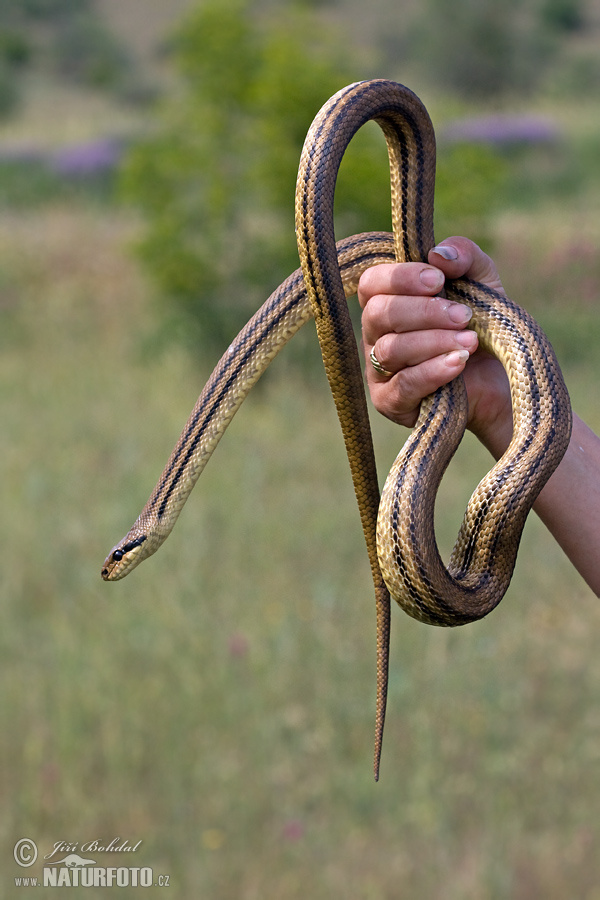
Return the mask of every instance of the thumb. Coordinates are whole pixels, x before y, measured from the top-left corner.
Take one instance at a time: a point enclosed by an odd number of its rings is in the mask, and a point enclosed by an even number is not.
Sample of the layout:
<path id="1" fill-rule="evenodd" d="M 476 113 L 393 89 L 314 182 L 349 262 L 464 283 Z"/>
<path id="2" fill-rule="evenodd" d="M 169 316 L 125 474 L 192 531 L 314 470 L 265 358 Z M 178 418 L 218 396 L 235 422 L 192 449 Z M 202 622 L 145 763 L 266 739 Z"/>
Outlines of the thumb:
<path id="1" fill-rule="evenodd" d="M 431 250 L 429 254 L 429 262 L 442 270 L 447 277 L 453 279 L 464 277 L 483 283 L 495 290 L 504 292 L 501 280 L 493 260 L 476 244 L 467 238 L 455 236 L 444 240 Z"/>

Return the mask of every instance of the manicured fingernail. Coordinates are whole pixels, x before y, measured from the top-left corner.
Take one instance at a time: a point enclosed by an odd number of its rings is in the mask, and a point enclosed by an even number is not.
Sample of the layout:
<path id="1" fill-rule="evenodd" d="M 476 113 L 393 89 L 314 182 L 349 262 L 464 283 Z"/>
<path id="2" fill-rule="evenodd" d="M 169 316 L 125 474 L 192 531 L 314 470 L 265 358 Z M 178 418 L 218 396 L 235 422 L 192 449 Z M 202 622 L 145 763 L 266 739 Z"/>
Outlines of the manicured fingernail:
<path id="1" fill-rule="evenodd" d="M 446 260 L 450 261 L 458 259 L 458 252 L 455 248 L 450 245 L 445 245 L 441 244 L 435 246 L 432 251 L 433 252 L 439 255 Z"/>
<path id="2" fill-rule="evenodd" d="M 450 367 L 455 367 L 464 364 L 469 358 L 470 353 L 466 350 L 456 350 L 450 352 L 446 354 L 446 364 Z"/>
<path id="3" fill-rule="evenodd" d="M 451 321 L 456 324 L 465 324 L 472 318 L 472 312 L 468 306 L 454 302 L 450 302 L 447 307 L 447 314 Z"/>
<path id="4" fill-rule="evenodd" d="M 433 267 L 422 269 L 419 275 L 420 280 L 425 287 L 432 290 L 439 290 L 442 286 L 444 282 L 444 275 L 440 270 Z"/>

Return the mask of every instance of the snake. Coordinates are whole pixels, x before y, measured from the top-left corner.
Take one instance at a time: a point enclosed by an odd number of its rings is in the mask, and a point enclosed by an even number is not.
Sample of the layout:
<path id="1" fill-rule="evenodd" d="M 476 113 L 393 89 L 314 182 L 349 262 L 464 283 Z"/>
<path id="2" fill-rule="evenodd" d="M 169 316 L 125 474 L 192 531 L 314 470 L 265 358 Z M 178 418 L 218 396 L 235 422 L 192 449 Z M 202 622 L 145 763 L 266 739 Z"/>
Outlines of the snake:
<path id="1" fill-rule="evenodd" d="M 445 297 L 469 306 L 480 346 L 500 360 L 509 379 L 513 417 L 513 436 L 506 452 L 482 479 L 469 500 L 448 565 L 440 557 L 434 530 L 434 504 L 441 479 L 467 427 L 468 401 L 462 374 L 421 401 L 418 420 L 392 467 L 380 492 L 361 361 L 348 304 L 365 269 L 381 263 L 425 261 L 434 245 L 433 216 L 436 150 L 434 129 L 425 106 L 409 88 L 390 80 L 372 79 L 345 86 L 326 102 L 310 126 L 301 154 L 295 198 L 296 235 L 301 267 L 276 289 L 236 337 L 213 370 L 146 505 L 125 537 L 112 548 L 104 563 L 101 576 L 109 582 L 122 578 L 157 550 L 169 534 L 196 481 L 244 399 L 277 354 L 307 321 L 314 319 L 326 373 L 343 434 L 374 584 L 376 614 L 377 672 L 374 771 L 378 780 L 386 709 L 389 664 L 391 597 L 413 618 L 437 626 L 458 626 L 480 619 L 497 606 L 510 584 L 527 515 L 566 451 L 571 433 L 571 404 L 557 358 L 547 336 L 530 314 L 497 290 L 465 278 L 445 281 Z M 366 232 L 335 242 L 334 195 L 340 162 L 354 134 L 369 121 L 376 121 L 385 136 L 390 166 L 392 232 Z"/>

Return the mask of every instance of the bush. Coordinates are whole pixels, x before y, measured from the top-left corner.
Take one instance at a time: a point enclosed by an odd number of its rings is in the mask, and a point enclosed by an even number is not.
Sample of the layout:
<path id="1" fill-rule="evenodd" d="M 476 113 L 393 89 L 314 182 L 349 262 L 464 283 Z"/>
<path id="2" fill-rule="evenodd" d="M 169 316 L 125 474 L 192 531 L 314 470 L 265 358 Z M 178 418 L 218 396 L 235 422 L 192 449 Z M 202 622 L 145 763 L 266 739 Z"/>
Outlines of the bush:
<path id="1" fill-rule="evenodd" d="M 122 175 L 122 195 L 139 206 L 145 217 L 145 230 L 138 251 L 165 300 L 167 331 L 213 352 L 222 351 L 268 295 L 299 264 L 294 233 L 294 191 L 301 148 L 310 123 L 323 103 L 338 89 L 360 77 L 358 55 L 337 32 L 334 36 L 320 25 L 313 12 L 297 9 L 262 20 L 249 0 L 207 0 L 187 17 L 171 45 L 181 82 L 175 94 L 164 103 L 156 132 L 130 151 Z M 336 193 L 336 229 L 338 237 L 362 231 L 391 229 L 389 175 L 385 142 L 376 123 L 369 123 L 353 140 L 341 166 Z M 442 165 L 436 198 L 440 234 L 449 222 L 479 236 L 486 236 L 486 218 L 492 213 L 504 173 L 501 159 L 488 148 L 463 148 L 453 150 L 449 162 Z"/>
<path id="2" fill-rule="evenodd" d="M 99 88 L 115 88 L 122 82 L 129 70 L 129 59 L 124 49 L 101 22 L 88 14 L 68 16 L 61 25 L 54 40 L 52 53 L 58 73 L 66 79 Z"/>
<path id="3" fill-rule="evenodd" d="M 18 98 L 19 78 L 23 70 L 31 68 L 94 88 L 117 89 L 123 93 L 130 88 L 133 67 L 129 54 L 116 35 L 111 33 L 97 13 L 91 0 L 18 0 L 0 0 L 0 114 L 12 111 Z"/>
<path id="4" fill-rule="evenodd" d="M 509 179 L 509 165 L 499 152 L 484 144 L 472 144 L 465 142 L 444 149 L 439 155 L 436 179 L 436 201 L 435 205 L 436 237 L 440 240 L 452 234 L 465 234 L 485 248 L 491 251 L 491 236 L 489 230 L 489 223 L 495 212 L 502 206 Z"/>
<path id="5" fill-rule="evenodd" d="M 354 79 L 342 59 L 342 41 L 316 26 L 310 13 L 297 9 L 262 20 L 249 3 L 242 0 L 211 0 L 196 8 L 185 20 L 171 46 L 182 81 L 181 90 L 164 107 L 158 132 L 130 153 L 123 175 L 123 192 L 145 211 L 147 226 L 139 251 L 189 338 L 222 349 L 277 284 L 298 266 L 294 229 L 294 191 L 301 146 L 314 115 L 329 96 Z M 363 135 L 349 157 L 339 197 L 340 228 L 350 227 L 350 218 L 361 219 L 361 229 L 389 227 L 389 199 L 383 138 L 372 133 Z M 382 188 L 377 202 L 365 187 L 366 146 L 371 145 L 380 141 Z M 369 151 L 367 168 L 377 168 Z"/>
<path id="6" fill-rule="evenodd" d="M 540 84 L 551 66 L 555 69 L 560 62 L 560 51 L 565 35 L 582 27 L 584 22 L 581 0 L 501 0 L 455 0 L 451 4 L 445 0 L 424 0 L 415 21 L 411 44 L 413 56 L 422 62 L 423 74 L 434 84 L 458 93 L 467 99 L 487 100 L 515 92 L 531 92 Z"/>

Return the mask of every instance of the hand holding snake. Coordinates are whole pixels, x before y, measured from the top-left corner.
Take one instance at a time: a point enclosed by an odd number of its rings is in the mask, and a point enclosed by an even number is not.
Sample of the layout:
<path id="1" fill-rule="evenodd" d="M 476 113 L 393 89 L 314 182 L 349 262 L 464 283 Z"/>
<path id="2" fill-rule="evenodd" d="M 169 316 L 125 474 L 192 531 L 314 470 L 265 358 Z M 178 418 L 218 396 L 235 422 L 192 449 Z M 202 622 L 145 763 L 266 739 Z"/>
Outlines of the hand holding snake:
<path id="1" fill-rule="evenodd" d="M 362 324 L 364 349 L 367 362 L 365 373 L 374 406 L 381 414 L 411 429 L 417 420 L 422 399 L 460 374 L 464 377 L 468 400 L 468 427 L 492 452 L 503 443 L 497 459 L 509 444 L 512 431 L 512 416 L 510 386 L 504 369 L 495 357 L 479 349 L 477 333 L 468 327 L 473 314 L 468 306 L 450 301 L 441 295 L 446 279 L 466 278 L 505 293 L 494 262 L 474 243 L 462 237 L 454 237 L 443 242 L 429 253 L 428 263 L 385 264 L 366 270 L 359 283 L 358 300 L 363 309 Z M 379 374 L 368 359 L 372 351 L 389 374 Z"/>
<path id="2" fill-rule="evenodd" d="M 395 422 L 412 428 L 422 399 L 455 374 L 462 372 L 467 390 L 469 411 L 468 426 L 497 460 L 508 446 L 512 432 L 510 389 L 504 370 L 496 359 L 478 350 L 465 361 L 447 358 L 453 351 L 453 336 L 462 333 L 473 339 L 474 334 L 467 325 L 456 323 L 448 314 L 448 302 L 441 297 L 438 304 L 428 302 L 437 295 L 435 276 L 439 279 L 465 277 L 482 282 L 497 290 L 503 289 L 495 264 L 478 246 L 463 237 L 452 237 L 443 241 L 445 258 L 432 251 L 428 263 L 384 264 L 368 269 L 359 282 L 358 298 L 363 310 L 363 342 L 366 360 L 365 374 L 373 402 L 378 411 Z M 600 538 L 600 438 L 575 414 L 572 437 L 565 456 L 534 504 L 534 508 L 578 571 L 596 594 L 600 597 L 600 559 L 596 549 Z M 374 346 L 392 372 L 392 378 L 380 376 L 372 366 L 369 355 Z M 424 283 L 419 276 L 424 270 L 429 273 Z"/>
<path id="3" fill-rule="evenodd" d="M 342 428 L 374 582 L 377 616 L 377 683 L 375 773 L 378 777 L 386 699 L 391 595 L 411 616 L 431 624 L 454 626 L 481 618 L 499 603 L 509 584 L 526 515 L 567 449 L 571 427 L 570 402 L 554 353 L 538 324 L 499 290 L 468 278 L 445 283 L 448 301 L 471 310 L 470 324 L 482 349 L 500 358 L 510 384 L 514 431 L 507 452 L 477 487 L 469 503 L 449 565 L 445 566 L 438 553 L 433 526 L 433 508 L 438 484 L 466 426 L 469 415 L 465 385 L 459 374 L 422 400 L 414 430 L 392 468 L 380 499 L 361 365 L 346 302 L 365 270 L 382 262 L 425 263 L 433 245 L 433 210 L 435 143 L 432 125 L 422 104 L 406 87 L 383 80 L 350 85 L 329 100 L 312 123 L 301 156 L 296 195 L 296 231 L 302 274 L 294 273 L 266 302 L 231 345 L 210 378 L 148 503 L 126 536 L 109 553 L 101 573 L 106 581 L 121 578 L 158 548 L 170 532 L 199 475 L 242 400 L 279 350 L 312 315 L 315 321 L 324 364 Z M 356 131 L 370 120 L 378 122 L 386 138 L 390 161 L 393 236 L 381 234 L 357 235 L 335 245 L 333 214 L 335 182 L 344 151 Z M 402 380 L 379 358 L 381 335 L 374 335 L 372 363 L 386 383 Z"/>

